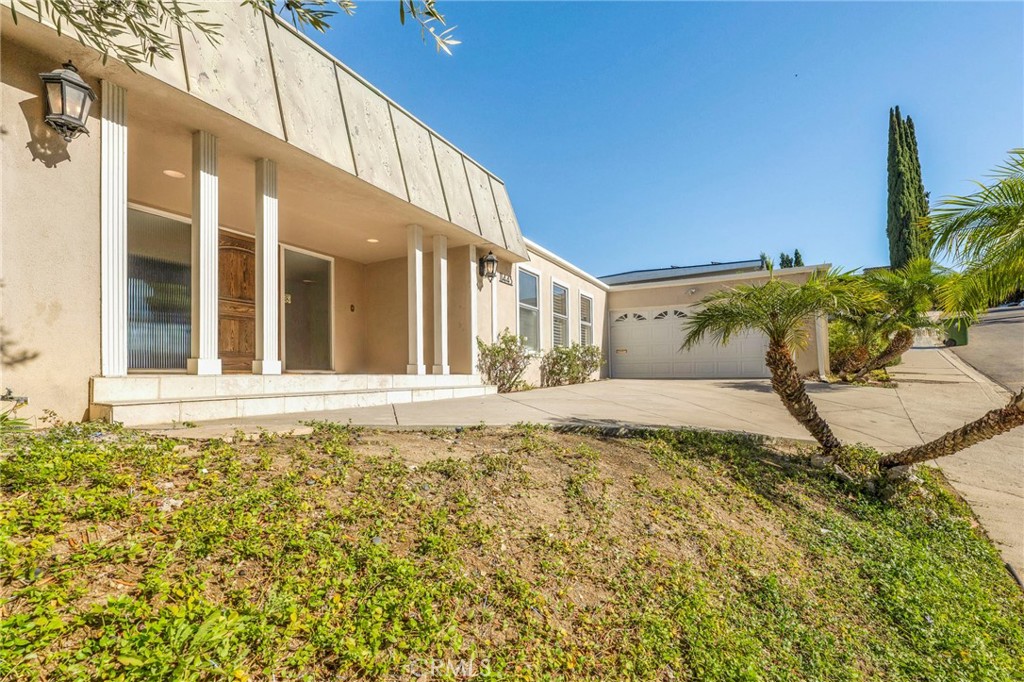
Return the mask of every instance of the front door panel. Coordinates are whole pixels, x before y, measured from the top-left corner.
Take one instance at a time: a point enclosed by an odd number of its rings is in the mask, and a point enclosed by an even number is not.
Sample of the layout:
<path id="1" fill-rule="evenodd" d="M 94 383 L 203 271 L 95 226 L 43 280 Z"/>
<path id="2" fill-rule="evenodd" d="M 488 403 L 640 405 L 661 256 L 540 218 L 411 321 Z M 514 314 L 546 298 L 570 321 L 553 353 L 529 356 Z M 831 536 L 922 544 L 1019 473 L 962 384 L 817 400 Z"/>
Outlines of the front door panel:
<path id="1" fill-rule="evenodd" d="M 224 372 L 251 372 L 252 363 L 255 358 L 255 256 L 253 239 L 221 231 L 219 238 L 219 354 Z"/>

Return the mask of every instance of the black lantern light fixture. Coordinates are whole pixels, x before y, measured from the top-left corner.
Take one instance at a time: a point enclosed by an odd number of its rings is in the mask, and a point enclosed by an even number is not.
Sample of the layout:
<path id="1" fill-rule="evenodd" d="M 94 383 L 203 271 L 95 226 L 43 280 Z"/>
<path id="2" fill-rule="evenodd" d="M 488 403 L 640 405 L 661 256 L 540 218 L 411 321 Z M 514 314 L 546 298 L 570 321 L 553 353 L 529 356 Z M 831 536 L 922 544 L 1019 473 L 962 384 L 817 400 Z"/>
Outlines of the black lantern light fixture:
<path id="1" fill-rule="evenodd" d="M 85 125 L 92 103 L 97 98 L 91 87 L 82 79 L 71 60 L 63 64 L 63 68 L 39 75 L 44 85 L 47 110 L 45 122 L 59 132 L 67 143 L 84 132 L 89 134 Z"/>
<path id="2" fill-rule="evenodd" d="M 490 250 L 487 256 L 479 258 L 479 276 L 487 278 L 492 284 L 497 272 L 498 259 Z"/>

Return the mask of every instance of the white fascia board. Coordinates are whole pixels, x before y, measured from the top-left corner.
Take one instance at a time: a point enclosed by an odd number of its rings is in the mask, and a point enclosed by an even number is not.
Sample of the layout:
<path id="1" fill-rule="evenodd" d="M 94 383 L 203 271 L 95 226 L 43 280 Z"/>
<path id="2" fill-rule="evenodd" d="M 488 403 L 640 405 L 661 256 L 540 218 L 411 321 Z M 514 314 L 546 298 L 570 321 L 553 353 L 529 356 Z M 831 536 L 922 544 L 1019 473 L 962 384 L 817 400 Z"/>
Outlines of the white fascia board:
<path id="1" fill-rule="evenodd" d="M 750 272 L 688 278 L 631 284 L 613 285 L 605 289 L 612 292 L 650 289 L 735 281 L 768 279 L 769 275 L 767 269 Z M 787 275 L 812 274 L 816 272 L 827 272 L 832 268 L 830 263 L 815 265 L 774 270 L 776 275 Z"/>
<path id="2" fill-rule="evenodd" d="M 552 252 L 539 245 L 530 239 L 523 237 L 527 246 L 527 250 L 547 260 L 580 277 L 601 290 L 606 292 L 611 289 L 596 277 L 588 273 Z"/>

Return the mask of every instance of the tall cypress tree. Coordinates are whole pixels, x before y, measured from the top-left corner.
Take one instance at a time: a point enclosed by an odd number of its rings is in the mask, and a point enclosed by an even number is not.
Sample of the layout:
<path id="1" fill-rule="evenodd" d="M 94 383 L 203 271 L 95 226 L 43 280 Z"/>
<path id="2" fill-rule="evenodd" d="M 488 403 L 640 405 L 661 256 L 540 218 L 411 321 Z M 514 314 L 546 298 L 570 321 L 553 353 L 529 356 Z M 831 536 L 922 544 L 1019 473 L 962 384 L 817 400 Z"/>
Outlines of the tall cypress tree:
<path id="1" fill-rule="evenodd" d="M 912 164 L 912 183 L 911 192 L 916 204 L 916 216 L 913 226 L 913 248 L 912 255 L 916 257 L 929 255 L 932 244 L 932 238 L 929 230 L 922 220 L 929 215 L 929 196 L 924 187 L 914 123 L 911 117 L 907 115 L 906 122 L 906 138 L 909 150 L 909 159 Z"/>
<path id="2" fill-rule="evenodd" d="M 888 172 L 888 203 L 887 230 L 891 267 L 900 268 L 916 256 L 928 254 L 931 244 L 930 235 L 920 222 L 928 213 L 928 199 L 923 184 L 914 125 L 911 118 L 903 119 L 898 106 L 890 111 L 889 125 Z"/>

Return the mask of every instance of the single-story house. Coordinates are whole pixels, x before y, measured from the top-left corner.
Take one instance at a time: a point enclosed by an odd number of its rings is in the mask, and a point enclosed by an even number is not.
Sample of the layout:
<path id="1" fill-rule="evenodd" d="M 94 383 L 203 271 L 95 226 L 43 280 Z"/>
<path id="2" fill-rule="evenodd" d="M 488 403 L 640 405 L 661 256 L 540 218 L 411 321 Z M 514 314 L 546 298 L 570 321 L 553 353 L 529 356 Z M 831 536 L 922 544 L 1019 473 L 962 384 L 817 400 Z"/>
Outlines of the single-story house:
<path id="1" fill-rule="evenodd" d="M 495 391 L 478 373 L 476 338 L 491 341 L 505 328 L 522 335 L 538 353 L 560 343 L 581 342 L 601 346 L 607 359 L 603 377 L 764 377 L 763 340 L 753 336 L 721 349 L 711 345 L 680 354 L 681 322 L 698 299 L 717 287 L 767 277 L 756 261 L 594 277 L 523 237 L 505 182 L 283 21 L 235 3 L 213 3 L 208 17 L 223 25 L 219 45 L 182 34 L 177 58 L 132 70 L 55 31 L 42 17 L 0 17 L 0 302 L 5 358 L 0 377 L 7 399 L 28 399 L 21 415 L 37 419 L 48 409 L 61 419 L 105 418 L 132 424 L 194 421 L 478 395 Z M 84 119 L 89 134 L 68 139 L 47 121 L 52 86 L 79 80 L 92 90 L 95 103 L 72 88 L 56 106 L 92 105 Z M 827 367 L 825 328 L 819 320 L 810 346 L 797 357 L 802 372 Z M 496 278 L 482 276 L 487 254 L 497 258 Z M 816 267 L 785 270 L 786 278 L 806 278 Z"/>

